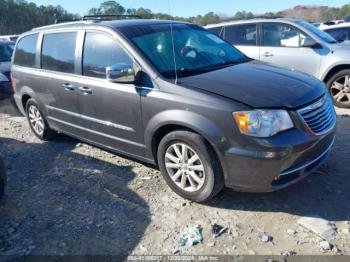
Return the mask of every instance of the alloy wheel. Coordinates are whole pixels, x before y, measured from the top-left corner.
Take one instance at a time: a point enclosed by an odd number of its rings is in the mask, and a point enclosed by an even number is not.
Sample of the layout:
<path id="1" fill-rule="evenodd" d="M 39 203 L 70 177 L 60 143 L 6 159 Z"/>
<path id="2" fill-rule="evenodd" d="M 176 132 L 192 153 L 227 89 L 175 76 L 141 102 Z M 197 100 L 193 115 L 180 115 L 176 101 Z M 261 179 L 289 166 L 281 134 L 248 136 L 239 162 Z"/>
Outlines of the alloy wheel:
<path id="1" fill-rule="evenodd" d="M 348 75 L 340 77 L 333 82 L 330 89 L 333 99 L 339 103 L 346 105 L 350 105 L 350 75 Z"/>
<path id="2" fill-rule="evenodd" d="M 180 188 L 185 191 L 190 192 L 194 192 L 199 190 L 203 187 L 205 180 L 205 172 L 203 164 L 199 156 L 194 149 L 183 143 L 176 143 L 171 145 L 170 145 L 166 151 L 165 158 L 165 166 L 169 175 L 174 183 Z"/>
<path id="3" fill-rule="evenodd" d="M 42 136 L 44 132 L 45 128 L 45 124 L 40 112 L 36 106 L 34 105 L 30 105 L 28 111 L 28 115 L 30 124 L 37 135 Z"/>

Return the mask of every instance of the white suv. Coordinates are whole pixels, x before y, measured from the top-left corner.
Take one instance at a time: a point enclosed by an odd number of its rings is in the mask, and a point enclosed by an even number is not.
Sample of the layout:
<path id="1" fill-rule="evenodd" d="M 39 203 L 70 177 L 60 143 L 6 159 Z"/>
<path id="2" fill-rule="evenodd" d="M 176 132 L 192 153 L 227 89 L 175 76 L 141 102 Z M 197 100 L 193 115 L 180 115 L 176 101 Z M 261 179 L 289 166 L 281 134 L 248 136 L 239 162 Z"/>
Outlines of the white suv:
<path id="1" fill-rule="evenodd" d="M 350 44 L 344 43 L 338 43 L 333 37 L 307 22 L 295 19 L 279 18 L 267 19 L 269 18 L 255 18 L 250 20 L 227 22 L 219 24 L 206 26 L 206 29 L 217 34 L 252 58 L 294 70 L 298 70 L 312 75 L 326 83 L 333 97 L 335 104 L 339 107 L 350 108 Z"/>

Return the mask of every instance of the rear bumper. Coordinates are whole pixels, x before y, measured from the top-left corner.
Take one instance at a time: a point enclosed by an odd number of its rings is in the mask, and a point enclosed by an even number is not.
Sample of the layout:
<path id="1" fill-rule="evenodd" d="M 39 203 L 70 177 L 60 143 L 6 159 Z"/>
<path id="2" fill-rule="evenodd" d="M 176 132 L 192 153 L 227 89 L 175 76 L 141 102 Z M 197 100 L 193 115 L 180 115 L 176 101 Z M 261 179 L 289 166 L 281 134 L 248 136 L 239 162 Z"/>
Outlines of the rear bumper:
<path id="1" fill-rule="evenodd" d="M 317 136 L 307 138 L 298 131 L 290 131 L 283 140 L 288 140 L 289 146 L 283 148 L 272 142 L 268 146 L 268 151 L 262 151 L 232 148 L 225 153 L 225 162 L 226 164 L 225 177 L 226 186 L 239 191 L 252 192 L 269 192 L 285 188 L 296 183 L 312 173 L 324 163 L 330 152 L 335 139 L 335 127 L 331 131 L 321 137 Z"/>

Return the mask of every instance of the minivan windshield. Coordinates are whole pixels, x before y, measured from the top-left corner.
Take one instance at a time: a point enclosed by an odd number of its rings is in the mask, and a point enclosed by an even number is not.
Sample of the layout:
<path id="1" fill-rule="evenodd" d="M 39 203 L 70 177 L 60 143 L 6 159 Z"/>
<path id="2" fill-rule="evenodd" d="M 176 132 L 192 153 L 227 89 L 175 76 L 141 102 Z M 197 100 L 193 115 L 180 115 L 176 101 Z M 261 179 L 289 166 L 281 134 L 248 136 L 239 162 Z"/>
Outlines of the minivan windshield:
<path id="1" fill-rule="evenodd" d="M 0 62 L 7 62 L 11 61 L 12 55 L 14 49 L 14 45 L 12 44 L 0 44 Z"/>
<path id="2" fill-rule="evenodd" d="M 245 55 L 217 36 L 207 31 L 196 25 L 175 23 L 173 24 L 165 23 L 167 24 L 157 24 L 123 28 L 121 31 L 149 60 L 164 77 L 169 78 L 181 77 L 199 74 L 218 69 L 237 63 L 241 63 L 250 60 Z"/>
<path id="3" fill-rule="evenodd" d="M 325 32 L 321 30 L 314 25 L 304 21 L 297 21 L 296 23 L 308 30 L 312 32 L 314 34 L 320 38 L 324 41 L 328 43 L 337 43 L 337 42 L 332 36 Z"/>

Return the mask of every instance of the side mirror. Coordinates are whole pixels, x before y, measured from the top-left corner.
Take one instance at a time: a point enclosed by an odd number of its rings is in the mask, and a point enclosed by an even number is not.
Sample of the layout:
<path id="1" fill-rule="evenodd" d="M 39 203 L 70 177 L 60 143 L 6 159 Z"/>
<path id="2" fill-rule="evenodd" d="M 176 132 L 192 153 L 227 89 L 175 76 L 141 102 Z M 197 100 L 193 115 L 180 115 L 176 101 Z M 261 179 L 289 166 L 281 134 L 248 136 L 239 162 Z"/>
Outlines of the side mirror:
<path id="1" fill-rule="evenodd" d="M 301 46 L 307 48 L 313 48 L 319 45 L 314 39 L 308 36 L 309 37 L 307 37 L 302 41 Z"/>
<path id="2" fill-rule="evenodd" d="M 135 81 L 135 73 L 133 67 L 130 65 L 122 63 L 120 63 L 107 67 L 106 70 L 106 76 L 109 81 L 117 83 L 134 83 Z"/>

